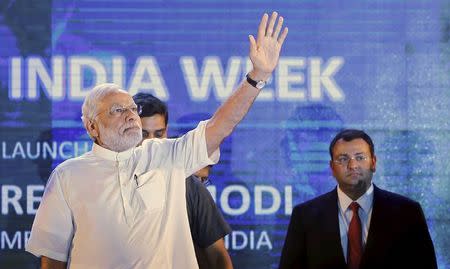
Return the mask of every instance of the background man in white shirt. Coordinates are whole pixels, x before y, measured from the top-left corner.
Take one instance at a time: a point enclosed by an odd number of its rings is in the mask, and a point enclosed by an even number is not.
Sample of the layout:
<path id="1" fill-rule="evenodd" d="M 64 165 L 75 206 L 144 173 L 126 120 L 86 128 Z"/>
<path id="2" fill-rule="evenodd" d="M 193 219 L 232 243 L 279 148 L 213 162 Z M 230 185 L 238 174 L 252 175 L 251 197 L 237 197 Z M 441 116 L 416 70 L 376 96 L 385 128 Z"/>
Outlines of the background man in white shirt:
<path id="1" fill-rule="evenodd" d="M 250 58 L 254 66 L 248 77 L 208 121 L 201 122 L 196 129 L 177 139 L 144 141 L 142 146 L 135 147 L 142 139 L 141 125 L 138 114 L 139 110 L 130 95 L 113 84 L 105 84 L 95 87 L 86 98 L 82 109 L 84 126 L 95 143 L 91 151 L 77 158 L 65 161 L 53 171 L 36 215 L 26 250 L 41 258 L 42 268 L 136 268 L 198 268 L 190 236 L 185 199 L 178 199 L 185 196 L 185 178 L 201 168 L 217 162 L 219 156 L 218 147 L 243 118 L 278 63 L 280 50 L 287 35 L 287 27 L 282 30 L 283 18 L 274 12 L 270 17 L 265 13 L 259 25 L 257 39 L 250 35 Z"/>

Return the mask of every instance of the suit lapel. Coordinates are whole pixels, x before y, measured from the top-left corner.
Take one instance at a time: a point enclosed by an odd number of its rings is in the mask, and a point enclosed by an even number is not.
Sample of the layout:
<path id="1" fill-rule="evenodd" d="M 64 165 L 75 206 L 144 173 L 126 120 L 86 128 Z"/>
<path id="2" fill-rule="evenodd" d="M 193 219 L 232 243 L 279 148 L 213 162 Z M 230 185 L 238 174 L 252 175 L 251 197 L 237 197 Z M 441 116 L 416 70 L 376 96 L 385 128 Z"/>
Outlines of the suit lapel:
<path id="1" fill-rule="evenodd" d="M 385 204 L 383 197 L 383 191 L 374 185 L 374 189 L 373 206 L 372 213 L 369 230 L 367 240 L 362 259 L 360 268 L 364 268 L 364 264 L 371 264 L 372 259 L 375 257 L 380 250 L 380 247 L 383 248 L 385 239 L 384 227 L 387 225 L 385 222 L 387 218 L 385 217 L 386 207 L 389 206 Z"/>
<path id="2" fill-rule="evenodd" d="M 333 264 L 346 265 L 345 261 L 340 238 L 339 220 L 338 216 L 339 212 L 338 203 L 337 188 L 330 192 L 325 201 L 323 209 L 324 213 L 324 222 L 326 226 L 324 234 L 329 240 L 332 239 L 329 243 L 331 247 L 329 248 L 335 253 L 330 253 L 333 258 L 336 262 Z"/>

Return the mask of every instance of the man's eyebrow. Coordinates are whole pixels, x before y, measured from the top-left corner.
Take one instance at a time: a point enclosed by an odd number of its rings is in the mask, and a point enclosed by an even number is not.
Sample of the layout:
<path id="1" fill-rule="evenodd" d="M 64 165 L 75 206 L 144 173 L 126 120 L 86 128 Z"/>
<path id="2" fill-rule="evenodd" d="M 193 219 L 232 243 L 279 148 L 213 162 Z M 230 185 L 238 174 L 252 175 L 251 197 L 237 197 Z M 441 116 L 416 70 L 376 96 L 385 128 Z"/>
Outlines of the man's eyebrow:
<path id="1" fill-rule="evenodd" d="M 336 155 L 338 156 L 350 156 L 350 154 L 346 153 L 342 153 L 340 154 Z M 353 155 L 364 155 L 368 153 L 363 152 L 358 152 Z"/>
<path id="2" fill-rule="evenodd" d="M 125 107 L 135 106 L 137 104 L 133 103 L 125 104 L 125 105 L 118 103 L 114 103 L 110 106 L 112 107 L 116 106 Z"/>

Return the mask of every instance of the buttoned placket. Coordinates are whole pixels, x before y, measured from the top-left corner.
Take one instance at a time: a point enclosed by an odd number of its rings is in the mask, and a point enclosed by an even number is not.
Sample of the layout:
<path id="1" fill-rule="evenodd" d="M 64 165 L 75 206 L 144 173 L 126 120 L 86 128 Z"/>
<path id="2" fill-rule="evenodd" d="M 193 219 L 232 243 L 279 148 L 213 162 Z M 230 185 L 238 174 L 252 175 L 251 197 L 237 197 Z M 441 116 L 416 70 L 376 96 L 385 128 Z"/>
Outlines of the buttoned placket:
<path id="1" fill-rule="evenodd" d="M 126 161 L 122 160 L 123 161 L 116 159 L 116 163 L 117 175 L 118 183 L 120 188 L 120 192 L 122 200 L 122 204 L 125 216 L 126 222 L 129 226 L 132 224 L 133 218 L 133 214 L 134 216 L 130 203 L 130 180 L 127 173 L 126 168 Z"/>

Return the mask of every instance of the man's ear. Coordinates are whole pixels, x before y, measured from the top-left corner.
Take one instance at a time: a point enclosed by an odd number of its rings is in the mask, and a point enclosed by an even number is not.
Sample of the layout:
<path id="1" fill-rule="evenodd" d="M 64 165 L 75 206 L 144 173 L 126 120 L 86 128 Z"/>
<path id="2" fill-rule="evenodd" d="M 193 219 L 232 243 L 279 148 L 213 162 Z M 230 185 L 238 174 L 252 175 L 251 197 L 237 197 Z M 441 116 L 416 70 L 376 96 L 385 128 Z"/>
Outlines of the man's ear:
<path id="1" fill-rule="evenodd" d="M 333 167 L 333 160 L 330 160 L 329 163 L 330 169 L 332 173 L 333 176 L 335 176 L 334 170 Z"/>
<path id="2" fill-rule="evenodd" d="M 377 159 L 375 154 L 372 158 L 371 166 L 370 170 L 374 173 L 376 172 L 376 163 Z"/>
<path id="3" fill-rule="evenodd" d="M 97 123 L 93 122 L 95 121 L 89 120 L 86 126 L 87 129 L 91 137 L 96 138 L 99 136 L 98 128 Z"/>

